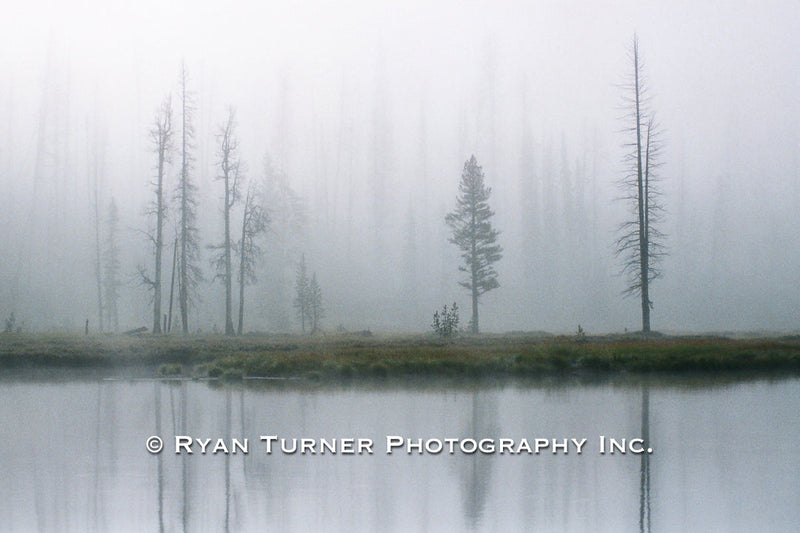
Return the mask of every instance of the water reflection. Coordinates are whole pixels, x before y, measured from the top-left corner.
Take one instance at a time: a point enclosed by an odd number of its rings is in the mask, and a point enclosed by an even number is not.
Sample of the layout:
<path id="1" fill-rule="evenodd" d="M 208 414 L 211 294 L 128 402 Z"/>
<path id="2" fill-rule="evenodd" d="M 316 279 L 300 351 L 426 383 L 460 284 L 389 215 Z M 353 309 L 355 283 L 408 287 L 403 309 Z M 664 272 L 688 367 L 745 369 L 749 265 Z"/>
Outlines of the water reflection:
<path id="1" fill-rule="evenodd" d="M 224 456 L 225 462 L 225 529 L 226 533 L 230 531 L 231 495 L 231 458 L 229 454 Z M 231 389 L 226 389 L 225 394 L 225 430 L 224 434 L 225 442 L 230 443 L 232 438 L 232 430 L 231 409 L 232 393 Z"/>
<path id="2" fill-rule="evenodd" d="M 157 483 L 158 505 L 158 528 L 160 533 L 165 532 L 164 523 L 164 476 L 163 457 L 160 453 L 156 458 L 157 464 Z M 162 388 L 158 382 L 154 382 L 155 413 L 155 431 L 156 435 L 163 435 L 161 413 L 161 392 Z"/>
<path id="3" fill-rule="evenodd" d="M 641 533 L 648 533 L 651 531 L 650 486 L 650 467 L 651 455 L 648 453 L 641 454 L 640 478 L 640 501 L 639 528 Z M 646 383 L 642 389 L 641 430 L 641 437 L 644 442 L 642 447 L 646 450 L 652 446 L 650 439 L 650 410 L 649 387 Z"/>
<path id="4" fill-rule="evenodd" d="M 789 530 L 800 521 L 798 476 L 800 379 L 687 388 L 661 383 L 578 384 L 567 382 L 434 385 L 388 384 L 337 386 L 278 384 L 232 387 L 198 382 L 133 381 L 0 382 L 0 425 L 5 433 L 0 465 L 7 483 L 0 485 L 0 511 L 4 529 L 24 531 L 466 531 L 649 531 L 655 522 L 660 530 Z M 480 438 L 588 438 L 583 453 L 498 454 L 385 453 L 385 436 L 398 435 L 413 439 Z M 373 438 L 373 455 L 265 453 L 259 435 L 276 435 L 288 438 Z M 249 454 L 174 454 L 174 434 L 224 440 L 249 438 Z M 641 439 L 655 454 L 598 454 L 598 436 Z M 143 445 L 151 434 L 164 437 L 166 450 L 151 456 Z"/>
<path id="5" fill-rule="evenodd" d="M 471 530 L 477 530 L 480 523 L 490 487 L 493 462 L 493 456 L 477 453 L 457 463 L 459 470 L 459 482 L 463 500 L 465 520 Z M 501 433 L 497 425 L 497 402 L 490 391 L 483 391 L 473 390 L 471 394 L 471 414 L 468 424 L 462 434 L 462 438 L 473 438 L 478 441 L 485 438 L 494 438 Z"/>
<path id="6" fill-rule="evenodd" d="M 182 506 L 181 511 L 182 531 L 188 531 L 188 522 L 191 509 L 190 508 L 191 499 L 189 493 L 190 482 L 189 477 L 190 456 L 186 455 L 181 455 L 181 477 L 182 485 L 181 498 Z M 187 387 L 185 382 L 181 382 L 180 389 L 180 435 L 185 435 L 189 434 L 188 427 Z"/>

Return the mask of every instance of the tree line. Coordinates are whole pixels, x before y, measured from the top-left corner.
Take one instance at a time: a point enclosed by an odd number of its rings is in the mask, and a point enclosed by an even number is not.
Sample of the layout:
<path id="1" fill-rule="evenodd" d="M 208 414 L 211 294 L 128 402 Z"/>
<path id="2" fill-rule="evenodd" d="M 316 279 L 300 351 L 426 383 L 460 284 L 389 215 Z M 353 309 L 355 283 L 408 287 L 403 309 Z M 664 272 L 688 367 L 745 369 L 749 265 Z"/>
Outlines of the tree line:
<path id="1" fill-rule="evenodd" d="M 203 276 L 200 236 L 197 219 L 197 187 L 195 183 L 195 100 L 185 65 L 180 66 L 176 107 L 168 94 L 155 114 L 150 134 L 153 157 L 152 200 L 146 211 L 152 227 L 146 233 L 151 249 L 151 266 L 138 266 L 140 282 L 149 290 L 152 300 L 152 333 L 157 334 L 173 331 L 173 309 L 180 318 L 180 332 L 189 334 L 189 314 Z M 279 204 L 296 202 L 296 196 L 285 192 L 285 186 L 273 182 L 273 190 L 247 178 L 240 152 L 235 109 L 230 108 L 216 135 L 216 180 L 220 188 L 223 235 L 221 242 L 206 245 L 212 254 L 213 280 L 221 283 L 225 293 L 225 335 L 242 334 L 245 328 L 246 287 L 256 282 L 257 265 L 265 258 L 264 235 L 291 225 Z M 659 128 L 648 99 L 638 41 L 635 36 L 631 52 L 631 83 L 623 88 L 627 111 L 625 173 L 620 182 L 621 197 L 630 215 L 619 228 L 616 249 L 626 281 L 626 294 L 640 297 L 643 332 L 650 331 L 651 283 L 660 276 L 659 263 L 665 252 L 665 235 L 658 229 L 663 215 L 657 174 L 661 145 Z M 463 263 L 457 269 L 464 277 L 457 283 L 469 292 L 472 314 L 468 328 L 474 335 L 480 332 L 479 307 L 481 296 L 500 286 L 496 264 L 503 258 L 503 247 L 498 243 L 500 232 L 492 226 L 491 188 L 486 185 L 483 170 L 474 154 L 464 164 L 454 209 L 445 216 L 444 223 L 452 231 L 448 240 L 458 248 Z M 102 255 L 97 231 L 98 306 L 101 328 L 103 316 L 117 328 L 117 306 L 119 279 L 119 261 L 114 242 L 116 207 L 112 202 L 108 215 L 108 234 Z M 300 254 L 297 265 L 293 304 L 302 332 L 319 332 L 324 314 L 321 289 L 315 273 L 309 275 L 304 254 Z M 169 183 L 169 169 L 176 160 L 177 174 L 174 185 Z M 176 229 L 174 237 L 167 236 L 167 221 L 171 216 Z M 165 254 L 172 243 L 172 269 Z M 234 281 L 238 292 L 237 309 L 234 313 Z M 99 208 L 95 204 L 95 220 L 99 220 Z M 275 195 L 276 191 L 283 193 L 277 202 Z"/>
<path id="2" fill-rule="evenodd" d="M 198 284 L 204 280 L 200 257 L 201 246 L 197 218 L 197 187 L 194 180 L 194 122 L 195 103 L 186 68 L 182 63 L 179 76 L 177 109 L 173 108 L 171 96 L 167 96 L 156 113 L 150 135 L 155 161 L 155 179 L 151 182 L 153 199 L 146 212 L 154 226 L 146 234 L 152 249 L 152 271 L 140 264 L 138 268 L 141 283 L 150 291 L 152 299 L 152 334 L 171 333 L 175 294 L 177 289 L 177 310 L 180 316 L 180 329 L 183 334 L 189 333 L 189 316 L 192 305 L 196 300 Z M 270 209 L 302 210 L 292 203 L 294 195 L 280 185 L 271 188 L 246 179 L 246 168 L 241 158 L 235 109 L 229 108 L 224 122 L 219 125 L 216 135 L 216 181 L 222 185 L 223 242 L 206 245 L 212 254 L 211 261 L 215 273 L 213 281 L 221 281 L 225 291 L 225 319 L 224 331 L 226 335 L 242 334 L 244 330 L 246 287 L 256 282 L 256 267 L 266 253 L 260 240 L 271 227 Z M 164 251 L 168 245 L 165 234 L 170 205 L 177 212 L 174 216 L 176 223 L 167 312 L 162 309 L 164 297 Z M 176 155 L 179 159 L 177 182 L 171 192 L 167 185 L 168 168 Z M 316 292 L 314 323 L 317 328 L 321 319 L 321 292 L 314 277 Z M 238 315 L 234 326 L 234 278 L 238 287 Z M 289 200 L 290 205 L 281 205 L 276 196 Z M 285 230 L 281 223 L 286 216 L 280 215 L 276 225 Z M 266 162 L 268 178 L 274 174 Z M 303 321 L 307 315 L 304 308 Z"/>

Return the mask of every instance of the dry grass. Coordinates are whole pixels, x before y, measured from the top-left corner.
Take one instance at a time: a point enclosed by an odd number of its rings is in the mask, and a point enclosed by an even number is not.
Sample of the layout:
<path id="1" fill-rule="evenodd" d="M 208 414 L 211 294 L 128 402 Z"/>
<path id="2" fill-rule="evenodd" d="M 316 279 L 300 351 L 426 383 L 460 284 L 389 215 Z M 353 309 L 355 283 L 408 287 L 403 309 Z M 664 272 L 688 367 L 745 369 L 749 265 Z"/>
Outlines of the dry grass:
<path id="1" fill-rule="evenodd" d="M 228 337 L 212 335 L 181 337 L 143 337 L 0 334 L 0 366 L 6 368 L 101 368 L 148 367 L 152 374 L 234 378 L 253 377 L 287 377 L 346 378 L 360 376 L 528 376 L 579 373 L 752 373 L 774 371 L 797 373 L 800 368 L 800 338 L 768 338 L 737 340 L 715 337 L 611 336 L 587 338 L 558 337 L 535 335 L 487 335 L 473 338 L 463 337 L 448 343 L 429 335 L 364 336 L 353 334 L 307 337 L 287 335 Z"/>

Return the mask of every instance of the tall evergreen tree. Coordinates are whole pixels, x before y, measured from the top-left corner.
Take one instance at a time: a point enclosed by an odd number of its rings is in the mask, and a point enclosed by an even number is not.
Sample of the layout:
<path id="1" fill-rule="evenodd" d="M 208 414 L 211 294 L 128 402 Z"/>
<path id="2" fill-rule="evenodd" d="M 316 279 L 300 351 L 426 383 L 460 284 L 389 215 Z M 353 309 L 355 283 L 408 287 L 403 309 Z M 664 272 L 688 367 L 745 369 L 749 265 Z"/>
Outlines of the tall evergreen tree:
<path id="1" fill-rule="evenodd" d="M 491 226 L 491 218 L 494 214 L 487 203 L 492 190 L 484 185 L 484 174 L 474 155 L 464 164 L 455 210 L 445 216 L 445 220 L 453 233 L 449 241 L 461 250 L 464 263 L 458 270 L 467 274 L 467 279 L 458 283 L 471 292 L 472 308 L 471 331 L 475 334 L 479 333 L 478 301 L 481 295 L 499 286 L 497 273 L 493 265 L 502 257 L 502 247 L 496 242 L 499 232 Z"/>
<path id="2" fill-rule="evenodd" d="M 627 117 L 629 124 L 626 130 L 630 140 L 625 145 L 629 150 L 624 159 L 628 167 L 620 185 L 623 194 L 622 199 L 628 202 L 630 218 L 621 224 L 616 245 L 617 256 L 622 258 L 622 272 L 627 282 L 626 295 L 635 294 L 641 296 L 642 332 L 650 332 L 650 311 L 653 305 L 650 295 L 650 283 L 661 275 L 658 263 L 665 253 L 663 244 L 664 236 L 656 227 L 663 213 L 656 175 L 660 145 L 654 114 L 648 107 L 647 87 L 644 77 L 643 66 L 638 46 L 638 38 L 634 36 L 631 57 L 633 70 L 631 82 L 625 88 L 624 102 L 629 110 Z"/>

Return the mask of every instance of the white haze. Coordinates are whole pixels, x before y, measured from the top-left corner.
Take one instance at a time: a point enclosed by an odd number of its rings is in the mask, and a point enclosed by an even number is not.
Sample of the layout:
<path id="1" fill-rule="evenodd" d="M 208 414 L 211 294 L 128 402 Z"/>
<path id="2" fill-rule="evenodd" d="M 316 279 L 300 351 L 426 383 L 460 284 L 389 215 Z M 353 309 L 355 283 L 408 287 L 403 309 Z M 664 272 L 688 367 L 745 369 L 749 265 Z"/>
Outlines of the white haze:
<path id="1" fill-rule="evenodd" d="M 623 172 L 621 84 L 632 69 L 627 55 L 635 32 L 645 59 L 653 107 L 664 130 L 663 184 L 669 254 L 652 289 L 654 329 L 665 331 L 754 330 L 797 331 L 800 306 L 800 12 L 795 2 L 371 2 L 165 2 L 149 1 L 19 2 L 4 6 L 0 37 L 0 318 L 12 313 L 28 330 L 79 330 L 87 317 L 96 328 L 97 310 L 94 270 L 93 160 L 98 162 L 102 211 L 113 195 L 120 207 L 123 287 L 120 300 L 122 329 L 150 325 L 149 296 L 136 280 L 136 265 L 153 266 L 145 237 L 155 158 L 147 135 L 160 102 L 170 91 L 176 104 L 178 69 L 184 60 L 197 98 L 195 179 L 200 189 L 201 247 L 222 241 L 221 186 L 215 180 L 215 133 L 230 105 L 237 110 L 242 151 L 250 180 L 261 180 L 266 152 L 310 209 L 305 232 L 277 250 L 279 236 L 271 235 L 257 285 L 248 288 L 246 331 L 298 331 L 291 303 L 294 265 L 303 252 L 323 291 L 327 330 L 426 331 L 434 310 L 456 300 L 468 321 L 469 296 L 458 284 L 458 252 L 447 240 L 444 213 L 453 208 L 463 162 L 474 153 L 486 174 L 504 255 L 497 267 L 501 287 L 482 297 L 481 324 L 486 331 L 532 330 L 605 332 L 639 328 L 637 300 L 620 296 L 624 288 L 613 246 L 615 230 L 626 214 L 616 184 Z M 206 278 L 190 316 L 191 329 L 209 331 L 224 324 L 223 287 L 215 282 L 205 247 L 202 265 Z M 163 262 L 167 281 L 172 268 L 170 247 Z M 173 188 L 179 167 L 172 165 L 167 180 Z"/>

